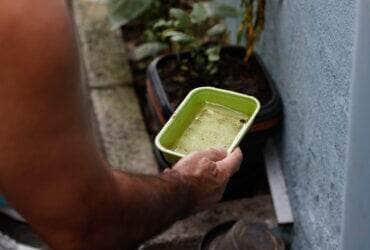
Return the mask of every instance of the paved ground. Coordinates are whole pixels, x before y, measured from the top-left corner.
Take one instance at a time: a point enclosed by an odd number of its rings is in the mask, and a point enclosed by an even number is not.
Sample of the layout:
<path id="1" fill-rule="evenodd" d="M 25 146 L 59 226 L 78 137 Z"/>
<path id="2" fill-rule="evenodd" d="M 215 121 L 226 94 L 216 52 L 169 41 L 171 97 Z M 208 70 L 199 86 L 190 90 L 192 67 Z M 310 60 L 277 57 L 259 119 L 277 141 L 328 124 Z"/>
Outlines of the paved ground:
<path id="1" fill-rule="evenodd" d="M 98 139 L 102 144 L 102 150 L 113 167 L 119 169 L 134 173 L 153 174 L 158 173 L 158 168 L 155 162 L 148 135 L 145 128 L 139 105 L 132 83 L 132 79 L 126 56 L 124 45 L 120 36 L 119 31 L 111 31 L 107 16 L 107 9 L 105 1 L 83 0 L 73 0 L 72 7 L 77 26 L 81 51 L 82 66 L 88 86 L 88 91 L 90 95 L 95 116 L 91 119 L 96 119 Z"/>
<path id="2" fill-rule="evenodd" d="M 255 222 L 264 223 L 267 225 L 272 227 L 276 225 L 276 221 L 273 207 L 270 196 L 257 196 L 257 197 L 226 202 L 219 203 L 214 207 L 177 222 L 170 228 L 160 235 L 143 245 L 140 250 L 197 250 L 205 234 L 211 229 L 217 225 L 230 221 L 244 219 Z"/>

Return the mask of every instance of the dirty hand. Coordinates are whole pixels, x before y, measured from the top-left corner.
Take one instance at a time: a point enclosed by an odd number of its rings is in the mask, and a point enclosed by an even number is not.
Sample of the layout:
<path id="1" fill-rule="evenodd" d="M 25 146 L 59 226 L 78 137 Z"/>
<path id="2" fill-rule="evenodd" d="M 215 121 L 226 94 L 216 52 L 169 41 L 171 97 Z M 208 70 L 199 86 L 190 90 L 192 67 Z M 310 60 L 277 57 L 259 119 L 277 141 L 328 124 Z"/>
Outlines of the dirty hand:
<path id="1" fill-rule="evenodd" d="M 239 168 L 243 157 L 241 150 L 237 147 L 231 154 L 227 155 L 226 151 L 222 149 L 212 149 L 194 153 L 182 159 L 170 169 L 166 169 L 165 172 L 176 172 L 186 181 L 190 188 L 191 195 L 194 199 L 196 209 L 201 209 L 217 202 L 221 199 L 227 183 L 228 183 L 229 179 Z"/>

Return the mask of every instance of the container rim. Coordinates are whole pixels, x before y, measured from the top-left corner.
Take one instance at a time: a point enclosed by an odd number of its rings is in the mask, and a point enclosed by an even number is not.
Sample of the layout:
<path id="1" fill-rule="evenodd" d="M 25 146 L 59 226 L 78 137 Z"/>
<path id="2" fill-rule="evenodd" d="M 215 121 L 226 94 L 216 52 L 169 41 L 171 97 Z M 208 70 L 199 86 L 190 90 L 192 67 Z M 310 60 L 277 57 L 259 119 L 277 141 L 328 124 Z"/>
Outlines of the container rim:
<path id="1" fill-rule="evenodd" d="M 196 93 L 207 90 L 230 94 L 236 96 L 247 98 L 253 100 L 256 104 L 256 108 L 254 112 L 248 121 L 239 132 L 230 146 L 227 151 L 229 155 L 237 146 L 241 140 L 252 124 L 259 111 L 260 111 L 261 105 L 258 99 L 253 96 L 232 91 L 213 87 L 199 87 L 190 91 L 188 94 L 174 112 L 170 118 L 158 134 L 155 139 L 155 144 L 158 149 L 163 152 L 177 157 L 182 158 L 186 156 L 185 154 L 179 153 L 172 150 L 168 149 L 161 144 L 160 140 L 163 135 L 166 131 L 173 123 L 178 112 L 187 104 L 189 99 Z"/>

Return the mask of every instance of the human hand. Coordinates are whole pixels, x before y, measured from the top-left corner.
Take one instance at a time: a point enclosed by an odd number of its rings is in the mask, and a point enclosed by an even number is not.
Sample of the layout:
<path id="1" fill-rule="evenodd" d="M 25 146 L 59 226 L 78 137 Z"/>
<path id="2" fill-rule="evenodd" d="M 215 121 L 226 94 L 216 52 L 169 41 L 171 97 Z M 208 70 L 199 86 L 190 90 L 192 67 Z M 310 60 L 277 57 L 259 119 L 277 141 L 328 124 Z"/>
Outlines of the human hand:
<path id="1" fill-rule="evenodd" d="M 208 207 L 208 206 L 217 202 L 221 199 L 227 183 L 228 183 L 229 179 L 239 168 L 243 157 L 241 150 L 237 147 L 231 154 L 227 155 L 226 151 L 221 149 L 212 149 L 191 154 L 189 156 L 185 157 L 175 164 L 172 169 L 166 169 L 164 173 L 175 171 L 186 181 L 190 188 L 191 195 L 195 204 L 195 207 L 200 209 Z"/>

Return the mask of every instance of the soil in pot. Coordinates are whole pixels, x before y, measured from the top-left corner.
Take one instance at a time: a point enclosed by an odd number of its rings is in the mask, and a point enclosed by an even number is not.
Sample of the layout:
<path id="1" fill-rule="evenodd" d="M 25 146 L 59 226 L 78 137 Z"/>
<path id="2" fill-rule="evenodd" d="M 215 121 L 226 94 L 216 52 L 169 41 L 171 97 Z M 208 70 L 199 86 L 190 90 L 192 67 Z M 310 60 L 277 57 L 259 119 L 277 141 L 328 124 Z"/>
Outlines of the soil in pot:
<path id="1" fill-rule="evenodd" d="M 270 100 L 272 94 L 266 78 L 262 69 L 256 61 L 256 57 L 252 57 L 247 63 L 243 63 L 243 55 L 233 55 L 222 53 L 219 63 L 218 72 L 212 76 L 206 78 L 202 77 L 198 74 L 199 70 L 195 66 L 191 59 L 185 59 L 180 61 L 175 58 L 168 60 L 161 65 L 160 64 L 159 72 L 163 86 L 167 94 L 170 103 L 173 108 L 176 108 L 179 104 L 192 89 L 203 86 L 212 86 L 251 95 L 256 97 L 260 101 L 262 106 Z"/>

